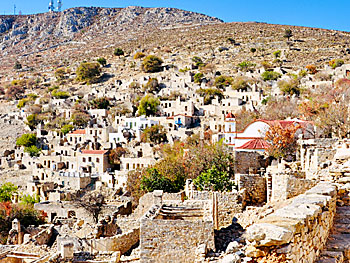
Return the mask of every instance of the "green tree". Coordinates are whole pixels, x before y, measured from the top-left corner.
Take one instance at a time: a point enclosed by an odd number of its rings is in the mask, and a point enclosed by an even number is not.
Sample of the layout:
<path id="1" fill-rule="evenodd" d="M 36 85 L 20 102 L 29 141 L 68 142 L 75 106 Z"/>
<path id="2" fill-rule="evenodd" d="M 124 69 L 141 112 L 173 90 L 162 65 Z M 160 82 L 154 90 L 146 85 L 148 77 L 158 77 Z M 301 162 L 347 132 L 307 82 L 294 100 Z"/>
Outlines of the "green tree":
<path id="1" fill-rule="evenodd" d="M 65 135 L 67 134 L 74 129 L 74 126 L 70 124 L 68 124 L 64 125 L 61 129 L 61 132 Z"/>
<path id="2" fill-rule="evenodd" d="M 11 201 L 12 195 L 18 191 L 18 187 L 11 183 L 6 183 L 0 186 L 0 202 L 6 202 Z"/>
<path id="3" fill-rule="evenodd" d="M 109 163 L 114 165 L 118 165 L 122 162 L 120 162 L 120 158 L 127 153 L 127 150 L 120 146 L 116 148 L 111 150 L 109 154 Z"/>
<path id="4" fill-rule="evenodd" d="M 32 157 L 36 157 L 40 156 L 41 151 L 42 150 L 34 145 L 31 146 L 27 147 L 25 147 L 24 152 L 29 153 L 30 156 Z"/>
<path id="5" fill-rule="evenodd" d="M 54 98 L 61 99 L 65 99 L 71 96 L 70 95 L 68 92 L 62 91 L 56 89 L 54 90 L 53 90 L 51 94 Z"/>
<path id="6" fill-rule="evenodd" d="M 167 136 L 163 126 L 159 125 L 154 125 L 150 127 L 147 127 L 143 132 L 142 136 L 142 140 L 145 142 L 151 142 L 157 144 L 163 143 L 167 141 Z"/>
<path id="7" fill-rule="evenodd" d="M 153 55 L 149 55 L 143 60 L 142 65 L 142 70 L 147 73 L 159 72 L 162 68 L 163 61 L 162 59 L 158 57 Z"/>
<path id="8" fill-rule="evenodd" d="M 280 73 L 272 71 L 266 71 L 262 73 L 261 77 L 262 77 L 264 81 L 276 80 L 282 76 Z"/>
<path id="9" fill-rule="evenodd" d="M 26 120 L 25 124 L 28 125 L 31 130 L 34 130 L 38 124 L 39 122 L 39 121 L 36 114 L 32 114 L 28 116 L 27 117 L 27 122 Z"/>
<path id="10" fill-rule="evenodd" d="M 162 190 L 165 192 L 176 192 L 176 189 L 174 189 L 172 182 L 170 179 L 160 174 L 157 169 L 153 168 L 150 168 L 146 170 L 146 174 L 142 176 L 141 183 L 141 189 L 146 191 L 148 192 L 152 192 L 155 190 Z"/>
<path id="11" fill-rule="evenodd" d="M 224 192 L 222 191 L 230 191 L 234 188 L 234 184 L 229 175 L 226 171 L 223 171 L 218 169 L 214 166 L 205 172 L 201 173 L 202 174 L 193 180 L 193 181 L 198 190 L 202 191 L 207 190 Z"/>
<path id="12" fill-rule="evenodd" d="M 333 69 L 334 69 L 343 65 L 344 64 L 344 60 L 340 59 L 334 59 L 330 61 L 329 64 Z"/>
<path id="13" fill-rule="evenodd" d="M 281 55 L 281 50 L 276 50 L 278 51 L 275 51 L 274 50 L 273 55 L 276 59 L 280 57 Z"/>
<path id="14" fill-rule="evenodd" d="M 94 63 L 84 62 L 80 64 L 76 71 L 76 80 L 80 82 L 85 82 L 88 84 L 94 83 L 98 81 L 99 78 L 101 73 L 101 69 L 99 64 L 98 63 Z"/>
<path id="15" fill-rule="evenodd" d="M 296 79 L 292 79 L 288 80 L 281 80 L 277 83 L 278 85 L 278 86 L 283 93 L 291 95 L 295 95 L 299 96 L 301 92 L 301 88 L 299 86 L 299 81 Z"/>
<path id="16" fill-rule="evenodd" d="M 147 83 L 143 86 L 144 91 L 145 91 L 149 93 L 158 92 L 160 88 L 160 86 L 158 80 L 155 78 L 150 78 Z"/>
<path id="17" fill-rule="evenodd" d="M 28 205 L 34 205 L 35 203 L 39 203 L 40 201 L 40 196 L 38 195 L 31 195 L 27 194 L 25 195 L 24 195 L 20 198 L 21 202 L 22 203 Z"/>
<path id="18" fill-rule="evenodd" d="M 90 102 L 90 106 L 91 104 L 92 108 L 97 109 L 108 109 L 109 105 L 110 107 L 110 102 L 108 98 L 104 97 L 100 97 L 102 98 L 97 98 L 91 101 Z"/>
<path id="19" fill-rule="evenodd" d="M 27 103 L 31 101 L 31 99 L 29 98 L 25 98 L 23 99 L 22 99 L 18 102 L 17 107 L 18 108 L 20 109 L 24 107 Z"/>
<path id="20" fill-rule="evenodd" d="M 253 71 L 256 65 L 256 64 L 253 63 L 249 61 L 244 61 L 242 62 L 237 65 L 241 71 L 247 72 L 249 71 Z"/>
<path id="21" fill-rule="evenodd" d="M 201 84 L 202 81 L 204 77 L 204 74 L 202 73 L 196 73 L 194 76 L 194 83 Z"/>
<path id="22" fill-rule="evenodd" d="M 124 55 L 124 51 L 120 48 L 116 48 L 114 51 L 114 55 L 116 56 L 120 56 Z"/>
<path id="23" fill-rule="evenodd" d="M 158 110 L 158 106 L 160 105 L 160 100 L 152 95 L 149 94 L 147 95 L 141 99 L 138 109 L 139 116 L 140 115 L 144 115 L 148 116 L 155 115 Z"/>
<path id="24" fill-rule="evenodd" d="M 223 76 L 220 76 L 216 77 L 214 84 L 217 88 L 223 89 L 223 88 L 231 85 L 233 81 L 232 77 L 221 75 Z"/>
<path id="25" fill-rule="evenodd" d="M 23 134 L 22 136 L 17 139 L 16 144 L 17 146 L 21 146 L 28 147 L 36 144 L 37 139 L 35 134 Z"/>
<path id="26" fill-rule="evenodd" d="M 254 54 L 257 50 L 255 49 L 257 48 L 252 48 L 251 47 L 250 52 Z"/>
<path id="27" fill-rule="evenodd" d="M 101 66 L 105 67 L 107 64 L 107 60 L 105 58 L 101 57 L 97 59 L 97 61 Z"/>
<path id="28" fill-rule="evenodd" d="M 71 119 L 74 125 L 79 127 L 83 127 L 89 122 L 91 118 L 90 115 L 84 112 L 83 112 L 78 111 L 74 112 Z"/>
<path id="29" fill-rule="evenodd" d="M 289 42 L 290 39 L 293 35 L 292 30 L 290 29 L 286 29 L 283 37 L 288 39 Z"/>
<path id="30" fill-rule="evenodd" d="M 196 89 L 196 94 L 197 92 L 200 96 L 204 97 L 204 104 L 206 105 L 210 104 L 212 100 L 216 97 L 220 100 L 224 97 L 223 94 L 223 93 L 220 89 L 214 88 L 207 88 L 205 89 L 201 88 L 197 90 Z"/>
<path id="31" fill-rule="evenodd" d="M 202 58 L 198 57 L 199 56 L 194 56 L 192 59 L 192 60 L 195 64 L 195 66 L 200 68 L 205 66 L 206 65 L 203 61 Z"/>
<path id="32" fill-rule="evenodd" d="M 16 61 L 14 67 L 14 69 L 18 70 L 23 68 L 22 67 L 22 66 L 20 62 L 18 61 Z"/>

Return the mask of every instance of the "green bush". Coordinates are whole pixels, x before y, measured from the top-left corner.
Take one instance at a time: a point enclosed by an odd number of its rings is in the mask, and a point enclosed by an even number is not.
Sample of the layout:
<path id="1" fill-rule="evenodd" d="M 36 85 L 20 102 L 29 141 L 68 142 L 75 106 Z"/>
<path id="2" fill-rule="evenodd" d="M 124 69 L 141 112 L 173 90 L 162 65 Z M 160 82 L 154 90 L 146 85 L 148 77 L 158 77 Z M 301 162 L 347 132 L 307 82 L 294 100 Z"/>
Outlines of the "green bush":
<path id="1" fill-rule="evenodd" d="M 159 99 L 149 94 L 147 95 L 141 99 L 138 109 L 139 116 L 140 115 L 144 115 L 148 116 L 155 115 L 158 110 L 158 105 L 159 107 L 160 103 Z"/>
<path id="2" fill-rule="evenodd" d="M 200 67 L 198 68 L 203 67 L 206 65 L 200 57 L 196 56 L 192 58 L 192 60 L 195 64 L 195 66 Z"/>
<path id="3" fill-rule="evenodd" d="M 59 89 L 59 86 L 55 85 L 54 86 L 48 87 L 48 91 L 51 92 L 55 90 Z"/>
<path id="4" fill-rule="evenodd" d="M 153 55 L 149 55 L 143 60 L 142 65 L 142 70 L 147 73 L 159 72 L 162 68 L 163 61 L 162 59 L 158 57 Z"/>
<path id="5" fill-rule="evenodd" d="M 244 61 L 240 63 L 236 66 L 238 66 L 240 70 L 245 72 L 254 70 L 254 69 L 256 65 L 256 64 L 253 63 L 249 61 Z"/>
<path id="6" fill-rule="evenodd" d="M 143 86 L 144 91 L 151 93 L 156 92 L 158 92 L 160 88 L 158 81 L 156 78 L 150 78 L 147 83 Z"/>
<path id="7" fill-rule="evenodd" d="M 90 115 L 84 112 L 75 112 L 72 116 L 72 118 L 71 119 L 74 125 L 80 127 L 84 127 L 89 121 L 91 117 L 90 116 Z"/>
<path id="8" fill-rule="evenodd" d="M 37 195 L 32 195 L 26 194 L 28 195 L 23 195 L 20 199 L 22 204 L 30 205 L 34 205 L 35 203 L 39 203 L 40 201 L 40 197 Z"/>
<path id="9" fill-rule="evenodd" d="M 145 57 L 145 54 L 142 52 L 137 52 L 134 56 L 133 58 L 136 59 L 140 59 Z"/>
<path id="10" fill-rule="evenodd" d="M 20 109 L 24 107 L 30 100 L 29 98 L 25 98 L 23 99 L 22 99 L 18 102 L 17 107 L 18 108 Z"/>
<path id="11" fill-rule="evenodd" d="M 19 146 L 23 146 L 28 147 L 36 144 L 37 138 L 35 134 L 24 134 L 16 140 L 16 145 Z"/>
<path id="12" fill-rule="evenodd" d="M 105 58 L 101 57 L 97 59 L 97 62 L 104 67 L 105 66 L 107 65 L 107 60 Z"/>
<path id="13" fill-rule="evenodd" d="M 25 121 L 25 124 L 32 130 L 34 130 L 39 123 L 39 121 L 36 114 L 32 114 L 28 116 L 27 117 L 27 121 Z"/>
<path id="14" fill-rule="evenodd" d="M 88 84 L 94 83 L 98 81 L 99 78 L 101 73 L 101 69 L 99 64 L 98 63 L 94 63 L 84 62 L 80 64 L 76 71 L 76 80 L 80 82 L 85 82 Z"/>
<path id="15" fill-rule="evenodd" d="M 174 185 L 170 179 L 160 174 L 157 169 L 153 168 L 149 168 L 148 170 L 147 168 L 147 174 L 142 177 L 141 182 L 141 190 L 147 191 L 148 192 L 152 192 L 155 190 L 162 190 L 165 192 L 177 192 L 177 189 L 174 189 Z"/>
<path id="16" fill-rule="evenodd" d="M 142 134 L 141 139 L 144 142 L 151 142 L 156 144 L 160 144 L 166 142 L 167 140 L 167 136 L 163 126 L 159 125 L 153 125 L 155 126 L 148 127 L 144 130 Z"/>
<path id="17" fill-rule="evenodd" d="M 204 78 L 204 74 L 202 73 L 196 73 L 194 76 L 194 82 L 198 84 L 200 84 L 201 83 L 203 78 Z"/>
<path id="18" fill-rule="evenodd" d="M 70 124 L 68 124 L 64 125 L 61 129 L 61 132 L 65 135 L 67 134 L 74 129 L 74 126 Z"/>
<path id="19" fill-rule="evenodd" d="M 282 76 L 280 73 L 272 71 L 264 71 L 266 72 L 262 73 L 262 75 L 261 75 L 264 81 L 276 80 Z"/>
<path id="20" fill-rule="evenodd" d="M 124 51 L 120 48 L 116 48 L 114 51 L 114 55 L 116 56 L 120 56 L 124 55 Z"/>
<path id="21" fill-rule="evenodd" d="M 32 157 L 36 157 L 40 156 L 41 151 L 42 150 L 34 145 L 31 146 L 27 147 L 25 147 L 24 152 L 29 153 L 30 156 Z"/>
<path id="22" fill-rule="evenodd" d="M 0 186 L 0 202 L 6 202 L 11 201 L 12 195 L 18 191 L 18 187 L 11 183 L 6 183 Z"/>
<path id="23" fill-rule="evenodd" d="M 110 106 L 110 102 L 108 98 L 104 97 L 100 97 L 102 98 L 97 98 L 91 101 L 90 100 L 90 105 L 91 105 L 93 109 L 106 109 Z"/>
<path id="24" fill-rule="evenodd" d="M 276 50 L 278 51 L 274 51 L 273 54 L 276 59 L 280 57 L 281 55 L 281 50 Z"/>
<path id="25" fill-rule="evenodd" d="M 228 86 L 232 84 L 233 80 L 232 77 L 226 76 L 222 76 L 224 75 L 216 77 L 214 84 L 217 88 L 223 89 L 223 88 Z"/>
<path id="26" fill-rule="evenodd" d="M 231 89 L 238 90 L 244 90 L 250 87 L 249 85 L 252 80 L 247 78 L 241 77 L 237 77 L 232 83 L 231 87 L 233 88 Z"/>
<path id="27" fill-rule="evenodd" d="M 344 60 L 340 59 L 334 59 L 330 61 L 329 64 L 333 69 L 334 69 L 343 65 L 344 64 Z"/>
<path id="28" fill-rule="evenodd" d="M 16 61 L 14 67 L 14 69 L 18 70 L 23 68 L 22 67 L 22 66 L 20 62 L 18 61 Z"/>
<path id="29" fill-rule="evenodd" d="M 205 172 L 201 173 L 202 174 L 193 180 L 193 181 L 198 190 L 202 191 L 206 190 L 211 191 L 219 191 L 221 192 L 226 191 L 230 191 L 234 188 L 234 184 L 231 180 L 228 173 L 224 171 L 221 171 L 214 166 L 213 167 Z"/>
<path id="30" fill-rule="evenodd" d="M 70 95 L 68 92 L 58 90 L 54 90 L 51 94 L 54 98 L 61 99 L 65 99 L 71 96 Z"/>
<path id="31" fill-rule="evenodd" d="M 301 88 L 298 87 L 299 83 L 299 81 L 295 79 L 290 79 L 292 80 L 281 80 L 278 82 L 278 86 L 283 93 L 291 95 L 295 95 L 299 96 L 301 92 Z"/>

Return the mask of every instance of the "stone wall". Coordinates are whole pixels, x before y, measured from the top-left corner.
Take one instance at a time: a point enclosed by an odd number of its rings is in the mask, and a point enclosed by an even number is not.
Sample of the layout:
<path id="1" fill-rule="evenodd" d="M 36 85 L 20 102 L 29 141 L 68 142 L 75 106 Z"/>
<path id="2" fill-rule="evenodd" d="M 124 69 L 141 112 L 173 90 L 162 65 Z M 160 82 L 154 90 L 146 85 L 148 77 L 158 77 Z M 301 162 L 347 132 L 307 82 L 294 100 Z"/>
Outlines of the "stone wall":
<path id="1" fill-rule="evenodd" d="M 192 191 L 191 194 L 190 200 L 213 200 L 215 208 L 214 208 L 217 212 L 218 224 L 217 229 L 231 225 L 233 219 L 235 215 L 242 212 L 246 206 L 246 191 L 219 192 L 199 191 Z M 215 200 L 214 198 L 213 194 L 215 196 Z"/>
<path id="2" fill-rule="evenodd" d="M 122 255 L 135 245 L 139 241 L 140 235 L 140 229 L 136 228 L 122 234 L 114 236 L 115 237 L 109 237 L 97 239 L 93 239 L 89 242 L 91 242 L 91 247 L 94 251 L 98 252 L 99 251 L 120 251 Z"/>
<path id="3" fill-rule="evenodd" d="M 330 165 L 336 153 L 336 147 L 334 147 L 338 139 L 324 138 L 315 139 L 303 140 L 299 142 L 300 146 L 300 156 L 299 156 L 301 164 L 302 169 L 306 172 L 307 178 L 313 178 L 314 172 L 326 167 Z"/>
<path id="4" fill-rule="evenodd" d="M 309 189 L 316 185 L 317 182 L 313 180 L 303 179 L 304 178 L 295 177 L 294 175 L 282 173 L 283 174 L 279 173 L 277 174 L 273 174 L 272 177 L 272 192 L 271 201 L 281 200 L 285 200 L 294 197 L 303 193 Z"/>
<path id="5" fill-rule="evenodd" d="M 253 205 L 265 203 L 267 200 L 267 185 L 266 178 L 263 176 L 256 174 L 249 175 L 237 174 L 235 179 L 239 190 L 246 189 L 246 203 L 249 205 Z"/>
<path id="6" fill-rule="evenodd" d="M 336 209 L 337 190 L 335 186 L 329 183 L 322 182 L 298 197 L 294 198 L 290 204 L 280 209 L 276 210 L 273 214 L 269 215 L 257 223 L 249 227 L 246 232 L 246 238 L 249 246 L 257 248 L 254 252 L 256 257 L 264 257 L 268 258 L 272 255 L 281 255 L 286 263 L 310 263 L 314 262 L 326 243 L 330 230 L 333 225 L 333 221 Z"/>
<path id="7" fill-rule="evenodd" d="M 191 263 L 195 262 L 196 254 L 196 248 L 200 245 L 205 244 L 208 249 L 214 249 L 214 237 L 213 222 L 200 220 L 193 221 L 181 220 L 161 220 L 157 219 L 153 220 L 147 219 L 141 219 L 140 242 L 140 254 L 141 262 L 146 263 L 153 263 L 176 262 Z"/>
<path id="8" fill-rule="evenodd" d="M 257 173 L 260 168 L 262 167 L 266 168 L 268 164 L 263 155 L 256 152 L 236 152 L 235 157 L 235 174 L 248 174 L 251 170 L 253 173 Z"/>
<path id="9" fill-rule="evenodd" d="M 225 227 L 226 227 L 232 224 L 232 220 L 235 216 L 236 214 L 241 213 L 244 209 L 246 205 L 245 201 L 246 199 L 246 191 L 242 191 L 244 192 L 216 192 L 217 197 L 218 219 L 218 229 Z"/>

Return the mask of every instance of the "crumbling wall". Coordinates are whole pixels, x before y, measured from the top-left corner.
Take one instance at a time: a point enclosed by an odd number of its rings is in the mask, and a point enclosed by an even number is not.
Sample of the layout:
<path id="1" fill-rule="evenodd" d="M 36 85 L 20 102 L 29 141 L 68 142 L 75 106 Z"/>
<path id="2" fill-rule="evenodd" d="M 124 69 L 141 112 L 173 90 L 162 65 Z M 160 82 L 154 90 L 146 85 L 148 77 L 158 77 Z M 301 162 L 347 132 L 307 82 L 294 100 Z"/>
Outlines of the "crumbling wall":
<path id="1" fill-rule="evenodd" d="M 232 220 L 236 214 L 241 213 L 244 209 L 246 205 L 246 191 L 219 192 L 199 191 L 191 191 L 190 200 L 213 200 L 217 211 L 218 223 L 218 228 L 226 227 L 232 224 Z M 215 200 L 214 198 L 213 194 L 215 196 Z"/>
<path id="2" fill-rule="evenodd" d="M 265 176 L 263 176 L 256 174 L 251 174 L 253 175 L 248 174 L 242 175 L 244 174 L 237 174 L 236 176 L 236 180 L 238 187 L 239 190 L 246 189 L 246 203 L 249 205 L 254 205 L 263 203 L 267 201 L 267 184 Z"/>
<path id="3" fill-rule="evenodd" d="M 204 244 L 206 245 L 208 249 L 214 249 L 214 236 L 213 223 L 209 221 L 198 220 L 194 221 L 178 220 L 161 220 L 141 219 L 140 242 L 140 254 L 141 262 L 148 263 L 180 262 L 187 263 L 191 263 L 195 262 L 196 254 L 196 249 L 199 245 Z"/>
<path id="4" fill-rule="evenodd" d="M 295 177 L 294 175 L 282 173 L 277 173 L 279 174 L 273 174 L 272 177 L 272 195 L 271 199 L 272 201 L 279 200 L 285 200 L 296 196 L 303 193 L 309 189 L 316 185 L 317 181 L 311 180 Z"/>
<path id="5" fill-rule="evenodd" d="M 242 192 L 237 192 L 233 191 L 235 192 L 216 192 L 217 197 L 218 217 L 218 229 L 223 228 L 221 227 L 226 227 L 232 224 L 232 220 L 235 216 L 236 214 L 241 213 L 244 209 L 246 205 L 245 200 L 246 202 L 246 191 Z"/>
<path id="6" fill-rule="evenodd" d="M 261 167 L 267 168 L 268 163 L 264 158 L 262 154 L 255 152 L 241 152 L 237 151 L 235 155 L 235 174 L 247 174 L 251 172 L 256 173 L 258 172 Z"/>
<path id="7" fill-rule="evenodd" d="M 139 241 L 140 235 L 140 228 L 136 228 L 129 231 L 119 235 L 113 236 L 115 237 L 109 237 L 97 239 L 92 239 L 91 241 L 91 245 L 94 251 L 120 251 L 122 255 L 135 245 Z"/>
<path id="8" fill-rule="evenodd" d="M 282 208 L 277 210 L 259 222 L 249 227 L 246 232 L 246 238 L 249 246 L 257 248 L 255 252 L 256 257 L 264 257 L 268 258 L 272 255 L 281 255 L 285 260 L 282 262 L 293 263 L 306 262 L 313 263 L 326 243 L 330 230 L 333 225 L 333 221 L 336 210 L 337 188 L 331 184 L 322 182 L 317 185 L 305 193 L 295 198 L 292 203 Z"/>

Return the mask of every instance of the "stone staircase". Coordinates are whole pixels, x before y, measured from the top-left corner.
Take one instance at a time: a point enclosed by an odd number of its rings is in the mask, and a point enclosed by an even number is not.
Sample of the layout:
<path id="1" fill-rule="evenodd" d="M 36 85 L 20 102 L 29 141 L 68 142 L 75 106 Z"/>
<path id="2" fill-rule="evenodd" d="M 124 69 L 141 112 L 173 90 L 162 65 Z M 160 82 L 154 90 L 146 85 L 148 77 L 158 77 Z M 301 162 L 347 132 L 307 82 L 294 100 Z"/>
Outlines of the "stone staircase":
<path id="1" fill-rule="evenodd" d="M 344 206 L 337 206 L 337 212 L 334 219 L 334 224 L 324 249 L 316 263 L 350 263 L 350 205 L 346 205 Z"/>

